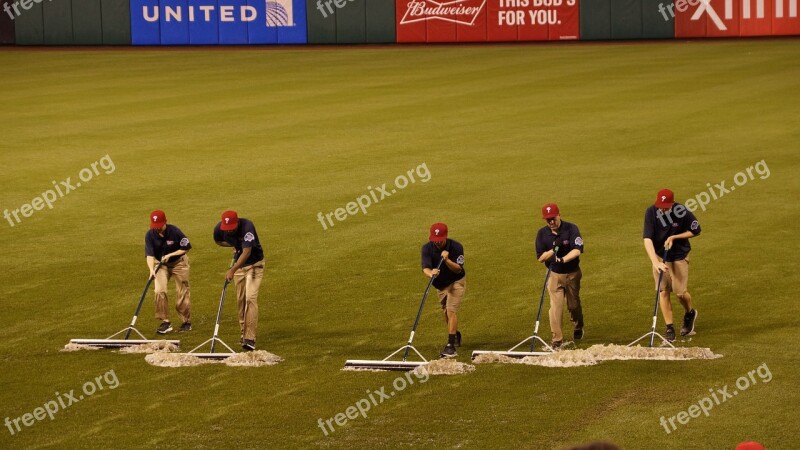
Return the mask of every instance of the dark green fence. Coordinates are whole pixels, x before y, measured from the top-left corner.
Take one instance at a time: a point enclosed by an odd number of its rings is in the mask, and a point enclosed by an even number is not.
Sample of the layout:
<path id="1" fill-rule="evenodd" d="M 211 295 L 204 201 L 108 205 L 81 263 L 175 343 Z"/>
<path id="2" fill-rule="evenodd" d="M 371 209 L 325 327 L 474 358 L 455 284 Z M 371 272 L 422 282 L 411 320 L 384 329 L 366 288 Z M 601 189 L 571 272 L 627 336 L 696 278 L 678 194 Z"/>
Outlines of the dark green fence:
<path id="1" fill-rule="evenodd" d="M 20 14 L 7 12 L 0 7 L 0 45 L 132 45 L 131 5 L 136 0 L 19 0 L 0 0 L 16 7 Z M 305 12 L 295 4 L 297 23 L 307 25 L 307 31 L 299 29 L 300 34 L 307 32 L 308 44 L 353 44 L 397 42 L 398 26 L 401 34 L 408 28 L 416 25 L 399 25 L 397 14 L 406 14 L 406 0 L 305 0 Z M 676 36 L 676 22 L 679 36 L 695 36 L 684 29 L 695 23 L 689 16 L 692 12 L 685 12 L 676 19 L 666 12 L 673 4 L 672 0 L 581 0 L 579 5 L 580 19 L 580 40 L 593 40 L 671 39 Z M 795 17 L 771 17 L 772 28 L 764 25 L 753 33 L 751 24 L 747 35 L 800 35 L 800 22 Z M 509 4 L 500 0 L 487 0 L 475 17 L 461 16 L 458 27 L 470 27 L 475 23 L 485 25 L 488 14 L 497 19 L 497 5 Z M 414 24 L 428 24 L 427 28 L 447 26 L 451 23 L 441 17 L 414 19 Z M 178 3 L 162 0 L 160 5 L 156 2 L 155 9 L 161 8 L 162 22 L 165 7 L 174 7 Z M 738 36 L 738 21 L 735 30 L 725 36 Z M 155 43 L 159 42 L 158 30 L 156 26 Z M 263 4 L 263 0 L 259 0 L 252 5 Z M 138 9 L 136 20 L 143 12 Z M 295 25 L 278 24 L 279 27 Z M 704 32 L 698 37 L 707 37 Z"/>
<path id="2" fill-rule="evenodd" d="M 580 5 L 581 40 L 639 39 L 665 39 L 674 37 L 674 20 L 670 16 L 667 21 L 659 11 L 659 4 L 670 4 L 670 0 L 583 0 Z"/>
<path id="3" fill-rule="evenodd" d="M 130 5 L 128 0 L 48 0 L 33 4 L 29 10 L 20 9 L 21 14 L 11 21 L 6 13 L 5 18 L 11 22 L 10 27 L 7 22 L 0 19 L 0 43 L 15 43 L 19 45 L 131 45 L 130 18 Z M 6 34 L 11 33 L 10 39 Z"/>

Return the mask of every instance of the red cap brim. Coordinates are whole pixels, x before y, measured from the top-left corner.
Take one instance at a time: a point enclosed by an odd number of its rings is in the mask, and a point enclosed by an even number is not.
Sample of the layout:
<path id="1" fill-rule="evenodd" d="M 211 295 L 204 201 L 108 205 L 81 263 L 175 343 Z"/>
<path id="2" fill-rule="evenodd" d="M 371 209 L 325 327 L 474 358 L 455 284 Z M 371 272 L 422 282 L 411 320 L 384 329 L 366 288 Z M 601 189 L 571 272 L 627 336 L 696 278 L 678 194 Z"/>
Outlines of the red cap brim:
<path id="1" fill-rule="evenodd" d="M 220 228 L 222 231 L 233 231 L 237 229 L 238 225 L 238 221 L 234 222 L 232 222 L 227 224 L 223 223 L 221 223 Z"/>

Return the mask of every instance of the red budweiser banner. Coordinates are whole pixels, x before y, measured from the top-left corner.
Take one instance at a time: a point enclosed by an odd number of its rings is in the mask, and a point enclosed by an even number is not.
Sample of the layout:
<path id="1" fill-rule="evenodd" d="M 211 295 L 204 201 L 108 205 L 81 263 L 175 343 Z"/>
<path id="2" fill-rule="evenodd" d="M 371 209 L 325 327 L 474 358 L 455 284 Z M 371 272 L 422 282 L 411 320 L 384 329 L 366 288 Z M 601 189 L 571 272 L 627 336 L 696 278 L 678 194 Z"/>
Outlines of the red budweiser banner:
<path id="1" fill-rule="evenodd" d="M 460 0 L 443 2 L 430 0 L 396 0 L 397 42 L 458 42 L 560 40 L 572 40 L 579 39 L 579 0 Z"/>

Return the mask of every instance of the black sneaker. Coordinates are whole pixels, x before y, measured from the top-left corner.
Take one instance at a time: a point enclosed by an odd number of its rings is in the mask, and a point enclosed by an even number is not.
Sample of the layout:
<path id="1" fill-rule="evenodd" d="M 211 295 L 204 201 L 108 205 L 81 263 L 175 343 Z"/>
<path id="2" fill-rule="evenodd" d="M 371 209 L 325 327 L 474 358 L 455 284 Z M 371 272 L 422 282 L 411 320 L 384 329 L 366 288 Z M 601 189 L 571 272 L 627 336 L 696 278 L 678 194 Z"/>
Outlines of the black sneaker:
<path id="1" fill-rule="evenodd" d="M 192 330 L 192 326 L 190 322 L 184 322 L 179 329 L 180 332 L 187 332 Z"/>
<path id="2" fill-rule="evenodd" d="M 164 321 L 159 327 L 156 332 L 159 334 L 166 334 L 172 331 L 173 331 L 173 329 L 170 322 L 166 321 Z"/>
<path id="3" fill-rule="evenodd" d="M 459 330 L 456 333 L 456 339 L 455 346 L 457 347 L 461 347 L 462 337 L 462 336 Z"/>
<path id="4" fill-rule="evenodd" d="M 685 313 L 683 322 L 683 326 L 680 332 L 680 336 L 685 336 L 689 335 L 694 334 L 695 322 L 697 317 L 697 313 L 696 309 L 693 309 L 689 312 Z"/>
<path id="5" fill-rule="evenodd" d="M 247 351 L 251 351 L 255 350 L 256 346 L 255 341 L 253 340 L 244 339 L 242 344 L 242 348 Z"/>
<path id="6" fill-rule="evenodd" d="M 550 346 L 553 350 L 557 350 L 558 349 L 562 346 L 563 342 L 564 341 L 558 340 L 560 341 L 553 341 Z"/>
<path id="7" fill-rule="evenodd" d="M 665 334 L 665 339 L 670 342 L 674 342 L 676 338 L 676 334 L 673 326 L 669 325 L 671 326 L 667 326 Z"/>
<path id="8" fill-rule="evenodd" d="M 448 343 L 440 354 L 441 357 L 446 358 L 452 358 L 456 356 L 457 356 L 455 345 L 451 344 Z"/>
<path id="9" fill-rule="evenodd" d="M 576 328 L 574 331 L 573 336 L 575 341 L 580 340 L 582 339 L 584 334 L 583 329 L 584 328 Z"/>

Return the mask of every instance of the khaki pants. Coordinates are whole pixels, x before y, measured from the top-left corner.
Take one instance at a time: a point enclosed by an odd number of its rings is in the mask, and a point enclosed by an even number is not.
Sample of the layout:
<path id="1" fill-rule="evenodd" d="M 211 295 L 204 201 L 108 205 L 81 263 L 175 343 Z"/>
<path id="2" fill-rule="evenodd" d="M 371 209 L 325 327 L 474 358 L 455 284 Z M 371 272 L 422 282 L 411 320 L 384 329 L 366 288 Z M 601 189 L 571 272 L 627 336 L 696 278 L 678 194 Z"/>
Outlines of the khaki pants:
<path id="1" fill-rule="evenodd" d="M 669 269 L 664 275 L 661 282 L 660 292 L 673 292 L 677 295 L 682 295 L 687 292 L 689 267 L 689 260 L 687 256 L 685 259 L 666 263 Z M 653 272 L 654 280 L 656 283 L 656 288 L 658 288 L 659 273 L 654 267 Z M 663 262 L 662 258 L 658 258 L 659 262 Z"/>
<path id="2" fill-rule="evenodd" d="M 446 312 L 448 311 L 457 313 L 464 298 L 466 287 L 466 278 L 464 277 L 459 280 L 454 282 L 442 290 L 438 290 L 438 296 L 442 309 Z"/>
<path id="3" fill-rule="evenodd" d="M 176 310 L 183 323 L 191 322 L 191 307 L 189 283 L 189 275 L 190 269 L 188 255 L 183 255 L 173 264 L 164 264 L 156 274 L 154 281 L 155 301 L 155 313 L 156 319 L 163 321 L 169 321 L 167 290 L 169 279 L 174 277 L 176 290 Z"/>
<path id="4" fill-rule="evenodd" d="M 236 287 L 237 302 L 241 336 L 243 339 L 255 341 L 257 332 L 258 322 L 258 295 L 263 276 L 264 264 L 263 260 L 252 265 L 242 267 L 234 273 L 234 280 Z"/>
<path id="5" fill-rule="evenodd" d="M 582 277 L 581 270 L 574 271 L 576 272 L 565 274 L 559 274 L 551 272 L 547 285 L 550 302 L 549 318 L 553 339 L 553 341 L 563 341 L 562 320 L 563 309 L 565 301 L 569 311 L 571 322 L 576 329 L 583 329 L 583 318 L 580 297 L 580 281 Z"/>

